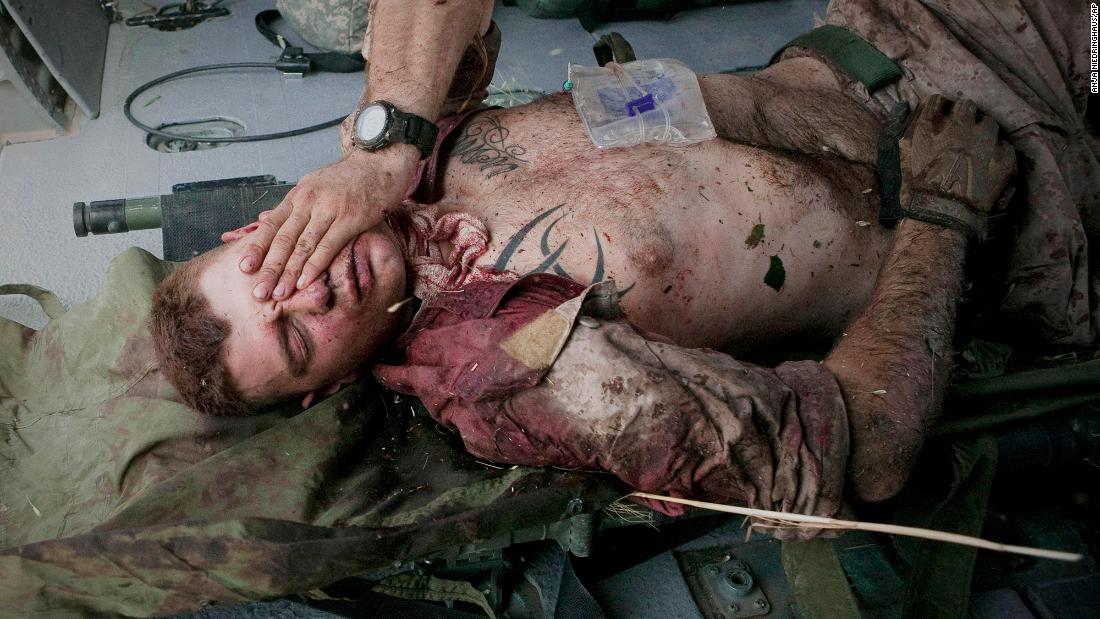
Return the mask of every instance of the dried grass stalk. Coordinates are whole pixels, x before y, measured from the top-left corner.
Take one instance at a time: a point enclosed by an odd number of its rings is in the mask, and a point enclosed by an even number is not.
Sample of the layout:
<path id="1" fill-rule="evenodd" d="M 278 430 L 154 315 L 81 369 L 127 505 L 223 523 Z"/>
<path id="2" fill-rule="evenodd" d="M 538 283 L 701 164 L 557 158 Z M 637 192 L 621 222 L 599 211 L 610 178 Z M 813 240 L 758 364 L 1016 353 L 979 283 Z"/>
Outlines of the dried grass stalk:
<path id="1" fill-rule="evenodd" d="M 604 512 L 613 518 L 621 522 L 629 524 L 645 524 L 651 527 L 656 528 L 654 524 L 654 512 L 640 505 L 621 499 L 609 505 L 604 508 Z"/>
<path id="2" fill-rule="evenodd" d="M 861 530 L 926 539 L 975 547 L 990 550 L 1064 561 L 1078 561 L 1082 559 L 1082 554 L 998 543 L 970 536 L 928 529 L 888 524 L 834 519 L 824 517 L 719 504 L 665 496 L 642 492 L 636 492 L 631 495 L 647 499 L 681 504 L 716 511 L 735 514 L 763 520 L 778 525 L 752 525 L 762 528 L 785 526 L 809 528 Z"/>

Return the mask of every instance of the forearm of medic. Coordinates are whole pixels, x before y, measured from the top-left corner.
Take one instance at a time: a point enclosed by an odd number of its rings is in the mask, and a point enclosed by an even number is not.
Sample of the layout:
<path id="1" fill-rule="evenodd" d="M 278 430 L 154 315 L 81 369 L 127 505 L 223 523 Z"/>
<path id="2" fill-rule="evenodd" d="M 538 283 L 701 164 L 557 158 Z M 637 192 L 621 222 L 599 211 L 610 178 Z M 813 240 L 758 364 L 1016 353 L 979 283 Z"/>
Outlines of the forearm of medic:
<path id="1" fill-rule="evenodd" d="M 364 51 L 368 60 L 367 79 L 357 109 L 372 101 L 382 99 L 390 102 L 400 110 L 413 113 L 433 121 L 437 118 L 463 52 L 472 39 L 484 30 L 491 16 L 492 4 L 491 0 L 453 0 L 442 3 L 432 0 L 376 0 L 371 8 L 369 29 L 364 41 Z M 341 131 L 341 142 L 345 150 L 350 147 L 350 124 L 346 122 Z"/>

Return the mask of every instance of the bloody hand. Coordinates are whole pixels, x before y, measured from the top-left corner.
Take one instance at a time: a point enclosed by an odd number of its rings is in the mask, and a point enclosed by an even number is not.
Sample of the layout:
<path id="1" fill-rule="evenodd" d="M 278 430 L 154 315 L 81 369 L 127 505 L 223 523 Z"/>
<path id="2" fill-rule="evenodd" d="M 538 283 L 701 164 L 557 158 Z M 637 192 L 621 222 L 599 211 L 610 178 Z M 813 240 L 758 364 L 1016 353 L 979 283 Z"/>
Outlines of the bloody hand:
<path id="1" fill-rule="evenodd" d="M 380 223 L 386 215 L 400 205 L 417 165 L 418 151 L 409 145 L 394 145 L 379 152 L 356 151 L 341 161 L 305 175 L 276 208 L 260 221 L 258 228 L 247 237 L 247 247 L 239 264 L 244 273 L 259 272 L 258 281 L 253 291 L 255 297 L 262 300 L 272 296 L 278 300 L 288 297 L 295 289 L 308 287 L 320 273 L 327 269 L 338 252 L 360 234 Z"/>

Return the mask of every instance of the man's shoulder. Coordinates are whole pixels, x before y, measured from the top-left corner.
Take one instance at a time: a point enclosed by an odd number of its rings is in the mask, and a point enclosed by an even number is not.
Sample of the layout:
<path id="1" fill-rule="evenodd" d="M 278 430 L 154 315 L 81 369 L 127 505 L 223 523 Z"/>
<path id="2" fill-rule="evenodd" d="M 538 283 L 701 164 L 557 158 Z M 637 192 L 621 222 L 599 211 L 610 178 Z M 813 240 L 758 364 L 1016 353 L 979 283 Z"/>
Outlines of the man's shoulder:
<path id="1" fill-rule="evenodd" d="M 471 320 L 483 320 L 506 314 L 513 319 L 536 316 L 580 295 L 587 287 L 571 279 L 551 274 L 539 273 L 518 277 L 509 281 L 481 281 L 468 283 L 458 290 L 441 292 L 423 304 L 407 331 L 398 341 L 399 346 L 408 342 L 424 330 Z"/>

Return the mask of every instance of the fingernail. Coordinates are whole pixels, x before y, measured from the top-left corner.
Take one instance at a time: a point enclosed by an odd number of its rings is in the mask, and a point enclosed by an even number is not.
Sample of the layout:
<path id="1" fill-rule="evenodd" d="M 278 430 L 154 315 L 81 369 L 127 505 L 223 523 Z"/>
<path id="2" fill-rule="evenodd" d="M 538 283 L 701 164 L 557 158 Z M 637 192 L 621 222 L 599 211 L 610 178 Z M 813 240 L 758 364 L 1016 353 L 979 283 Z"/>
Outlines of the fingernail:
<path id="1" fill-rule="evenodd" d="M 269 290 L 269 286 L 265 283 L 261 283 L 256 286 L 253 291 L 253 294 L 255 298 L 262 300 L 267 298 Z"/>
<path id="2" fill-rule="evenodd" d="M 254 266 L 253 261 L 251 257 L 246 257 L 240 262 L 240 266 L 241 270 L 247 272 L 251 272 Z"/>
<path id="3" fill-rule="evenodd" d="M 304 287 L 306 283 L 306 278 L 303 274 L 297 281 L 296 283 L 296 287 L 300 289 Z"/>
<path id="4" fill-rule="evenodd" d="M 274 290 L 274 297 L 279 298 L 283 297 L 286 292 L 286 288 L 284 284 L 280 283 Z"/>

